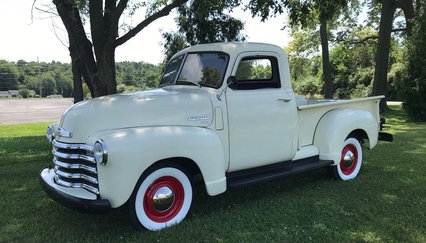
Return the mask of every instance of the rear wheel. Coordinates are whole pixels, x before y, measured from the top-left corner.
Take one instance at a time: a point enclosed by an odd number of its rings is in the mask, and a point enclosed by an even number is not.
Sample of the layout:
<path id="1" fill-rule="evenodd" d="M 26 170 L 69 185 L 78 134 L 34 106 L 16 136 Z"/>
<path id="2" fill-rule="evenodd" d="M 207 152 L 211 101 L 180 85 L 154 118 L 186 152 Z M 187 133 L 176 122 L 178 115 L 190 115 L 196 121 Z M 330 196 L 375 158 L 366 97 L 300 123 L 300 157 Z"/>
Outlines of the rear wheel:
<path id="1" fill-rule="evenodd" d="M 346 180 L 354 179 L 358 174 L 360 170 L 362 163 L 363 154 L 362 153 L 362 148 L 360 143 L 358 139 L 351 137 L 345 140 L 341 154 L 341 159 L 338 165 L 333 166 L 334 174 L 337 179 Z"/>
<path id="2" fill-rule="evenodd" d="M 177 224 L 183 220 L 189 211 L 192 201 L 192 187 L 188 176 L 185 170 L 179 166 L 174 165 L 148 170 L 142 177 L 130 201 L 130 215 L 133 223 L 138 229 L 143 228 L 155 231 Z"/>

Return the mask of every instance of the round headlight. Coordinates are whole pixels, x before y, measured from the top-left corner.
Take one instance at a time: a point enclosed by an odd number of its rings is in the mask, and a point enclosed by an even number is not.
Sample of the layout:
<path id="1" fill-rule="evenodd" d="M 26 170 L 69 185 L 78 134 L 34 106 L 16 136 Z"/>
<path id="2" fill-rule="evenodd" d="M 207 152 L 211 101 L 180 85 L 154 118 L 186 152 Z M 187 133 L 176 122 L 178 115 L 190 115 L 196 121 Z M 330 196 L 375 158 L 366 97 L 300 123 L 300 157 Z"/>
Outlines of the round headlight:
<path id="1" fill-rule="evenodd" d="M 96 163 L 100 164 L 101 165 L 106 165 L 108 157 L 107 150 L 107 148 L 103 140 L 97 140 L 93 147 L 93 153 Z"/>
<path id="2" fill-rule="evenodd" d="M 53 141 L 55 133 L 54 129 L 52 125 L 49 125 L 46 130 L 46 138 L 49 143 L 51 143 Z"/>

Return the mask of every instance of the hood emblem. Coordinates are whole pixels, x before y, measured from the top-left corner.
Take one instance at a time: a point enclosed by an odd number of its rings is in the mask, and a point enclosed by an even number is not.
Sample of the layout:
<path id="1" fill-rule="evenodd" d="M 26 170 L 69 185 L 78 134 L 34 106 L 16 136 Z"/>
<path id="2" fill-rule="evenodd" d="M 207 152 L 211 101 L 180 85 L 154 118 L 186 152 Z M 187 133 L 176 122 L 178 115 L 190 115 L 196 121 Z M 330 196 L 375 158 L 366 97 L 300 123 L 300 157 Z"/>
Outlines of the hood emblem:
<path id="1" fill-rule="evenodd" d="M 207 121 L 209 120 L 209 116 L 207 115 L 190 115 L 187 120 L 190 121 Z"/>

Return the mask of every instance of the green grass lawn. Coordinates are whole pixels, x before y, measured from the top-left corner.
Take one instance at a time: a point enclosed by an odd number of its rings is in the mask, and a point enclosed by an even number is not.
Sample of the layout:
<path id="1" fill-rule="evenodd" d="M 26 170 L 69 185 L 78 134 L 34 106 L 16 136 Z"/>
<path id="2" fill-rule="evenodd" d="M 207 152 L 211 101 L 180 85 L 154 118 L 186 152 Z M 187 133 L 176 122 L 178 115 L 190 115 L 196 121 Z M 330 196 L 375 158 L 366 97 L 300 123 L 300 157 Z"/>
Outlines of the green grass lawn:
<path id="1" fill-rule="evenodd" d="M 229 190 L 225 193 L 214 197 L 207 196 L 201 184 L 196 186 L 193 205 L 186 219 L 180 225 L 158 232 L 137 232 L 132 227 L 124 209 L 112 211 L 109 215 L 89 215 L 75 212 L 61 206 L 47 197 L 40 187 L 38 181 L 38 172 L 50 163 L 52 157 L 50 152 L 51 148 L 44 138 L 46 123 L 24 125 L 0 126 L 0 242 L 19 241 L 116 242 L 121 241 L 158 242 L 247 242 L 310 242 L 343 242 L 350 241 L 373 242 L 426 242 L 426 123 L 406 123 L 403 111 L 393 106 L 394 110 L 386 114 L 390 132 L 394 134 L 394 143 L 380 142 L 375 149 L 364 153 L 364 163 L 359 175 L 355 180 L 343 182 L 330 179 L 325 170 L 294 176 L 255 186 Z"/>

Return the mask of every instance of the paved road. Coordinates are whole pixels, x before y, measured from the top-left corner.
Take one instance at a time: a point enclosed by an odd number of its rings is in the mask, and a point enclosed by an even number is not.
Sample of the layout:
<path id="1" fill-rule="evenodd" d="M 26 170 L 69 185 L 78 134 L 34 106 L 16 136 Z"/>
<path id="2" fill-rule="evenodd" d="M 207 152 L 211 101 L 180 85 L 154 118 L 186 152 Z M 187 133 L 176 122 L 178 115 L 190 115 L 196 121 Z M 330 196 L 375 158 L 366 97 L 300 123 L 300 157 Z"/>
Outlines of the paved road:
<path id="1" fill-rule="evenodd" d="M 72 100 L 67 98 L 65 99 L 0 99 L 0 125 L 11 124 L 27 123 L 44 122 L 54 122 L 59 120 L 63 112 L 74 103 Z"/>

